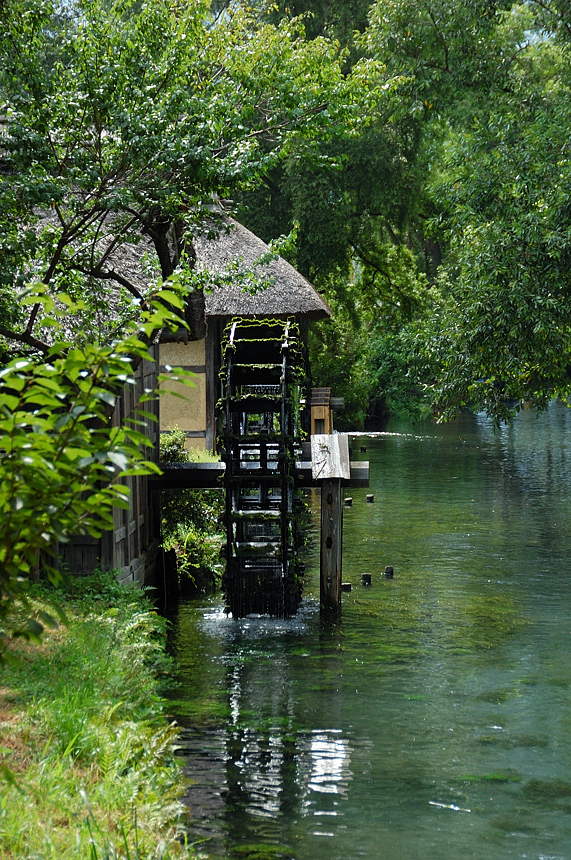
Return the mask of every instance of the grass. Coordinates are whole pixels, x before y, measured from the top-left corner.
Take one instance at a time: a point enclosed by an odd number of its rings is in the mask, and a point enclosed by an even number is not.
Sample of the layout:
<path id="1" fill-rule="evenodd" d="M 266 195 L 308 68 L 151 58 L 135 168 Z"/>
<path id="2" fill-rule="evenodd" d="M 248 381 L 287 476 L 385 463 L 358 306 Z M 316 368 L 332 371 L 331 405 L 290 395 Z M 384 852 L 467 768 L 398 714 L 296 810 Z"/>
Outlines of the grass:
<path id="1" fill-rule="evenodd" d="M 178 730 L 164 718 L 160 682 L 169 672 L 169 663 L 163 651 L 164 623 L 141 592 L 127 591 L 116 584 L 111 576 L 72 582 L 67 591 L 52 595 L 64 606 L 70 625 L 46 634 L 42 646 L 16 645 L 17 666 L 3 666 L 0 695 L 0 860 L 149 860 L 195 857 L 183 836 L 184 808 L 180 800 L 182 777 L 173 754 Z M 35 599 L 41 603 L 44 597 L 40 591 Z"/>

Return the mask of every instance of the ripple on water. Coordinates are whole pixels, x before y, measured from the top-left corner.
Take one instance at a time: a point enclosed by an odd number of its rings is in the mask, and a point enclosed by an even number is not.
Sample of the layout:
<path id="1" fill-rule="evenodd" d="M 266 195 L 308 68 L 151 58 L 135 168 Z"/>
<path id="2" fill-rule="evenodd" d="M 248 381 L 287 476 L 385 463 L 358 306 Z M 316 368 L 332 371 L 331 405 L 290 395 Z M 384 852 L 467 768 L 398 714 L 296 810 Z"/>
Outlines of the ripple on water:
<path id="1" fill-rule="evenodd" d="M 469 857 L 491 860 L 568 860 L 571 841 L 571 787 L 567 773 L 571 747 L 568 716 L 571 684 L 571 513 L 568 477 L 571 472 L 571 413 L 554 409 L 537 421 L 526 413 L 496 434 L 484 416 L 465 416 L 449 427 L 398 425 L 366 442 L 367 451 L 352 455 L 371 463 L 371 488 L 352 490 L 353 506 L 344 510 L 344 578 L 355 586 L 344 598 L 340 623 L 321 626 L 318 603 L 318 501 L 315 493 L 314 536 L 308 559 L 306 593 L 299 616 L 289 620 L 226 618 L 220 599 L 181 605 L 171 636 L 180 665 L 180 719 L 184 726 L 181 752 L 192 780 L 187 799 L 193 816 L 192 832 L 209 840 L 209 855 L 230 858 L 288 857 L 297 860 L 344 860 L 348 858 L 448 860 Z M 374 583 L 368 590 L 360 587 L 361 572 L 371 572 Z M 381 576 L 386 564 L 394 565 L 394 581 Z M 374 493 L 375 503 L 366 504 L 366 493 Z"/>

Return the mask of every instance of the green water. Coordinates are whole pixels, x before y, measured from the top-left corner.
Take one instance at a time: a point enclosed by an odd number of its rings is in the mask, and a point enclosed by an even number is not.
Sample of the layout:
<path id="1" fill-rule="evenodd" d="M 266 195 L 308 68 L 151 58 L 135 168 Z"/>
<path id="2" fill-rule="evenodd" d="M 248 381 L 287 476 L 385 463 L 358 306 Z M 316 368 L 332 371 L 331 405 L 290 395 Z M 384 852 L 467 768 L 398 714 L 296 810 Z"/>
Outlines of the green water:
<path id="1" fill-rule="evenodd" d="M 344 596 L 341 622 L 323 627 L 318 610 L 318 556 L 309 553 L 306 593 L 299 616 L 289 621 L 225 618 L 219 598 L 182 603 L 172 627 L 172 646 L 180 665 L 180 687 L 173 693 L 172 710 L 183 727 L 181 754 L 194 785 L 188 790 L 192 838 L 205 840 L 200 849 L 211 857 L 308 860 L 397 859 L 445 860 L 527 858 L 535 860 L 571 859 L 571 412 L 555 404 L 545 416 L 520 415 L 512 426 L 495 433 L 486 418 L 467 414 L 451 426 L 393 424 L 379 437 L 354 437 L 353 457 L 371 461 L 371 488 L 347 491 L 354 499 L 344 518 L 344 579 L 354 585 Z M 372 573 L 372 587 L 361 587 L 361 573 Z M 383 578 L 384 565 L 394 565 L 394 580 Z M 374 493 L 374 504 L 366 503 L 366 493 Z"/>

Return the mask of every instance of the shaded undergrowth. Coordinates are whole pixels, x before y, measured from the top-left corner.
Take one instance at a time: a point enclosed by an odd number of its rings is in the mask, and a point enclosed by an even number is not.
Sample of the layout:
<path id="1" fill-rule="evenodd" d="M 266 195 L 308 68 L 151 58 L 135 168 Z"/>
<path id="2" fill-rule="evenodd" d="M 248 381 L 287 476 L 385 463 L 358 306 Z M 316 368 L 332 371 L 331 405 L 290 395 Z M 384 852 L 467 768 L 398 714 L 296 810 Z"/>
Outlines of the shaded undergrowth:
<path id="1" fill-rule="evenodd" d="M 188 489 L 170 489 L 161 491 L 161 527 L 164 550 L 174 552 L 179 593 L 185 594 L 211 590 L 220 584 L 222 573 L 220 551 L 224 541 L 222 518 L 224 503 L 224 495 L 222 488 L 206 490 Z M 216 462 L 219 458 L 211 452 L 194 448 L 188 451 L 184 431 L 177 427 L 166 432 L 162 432 L 160 438 L 160 461 L 171 463 Z"/>

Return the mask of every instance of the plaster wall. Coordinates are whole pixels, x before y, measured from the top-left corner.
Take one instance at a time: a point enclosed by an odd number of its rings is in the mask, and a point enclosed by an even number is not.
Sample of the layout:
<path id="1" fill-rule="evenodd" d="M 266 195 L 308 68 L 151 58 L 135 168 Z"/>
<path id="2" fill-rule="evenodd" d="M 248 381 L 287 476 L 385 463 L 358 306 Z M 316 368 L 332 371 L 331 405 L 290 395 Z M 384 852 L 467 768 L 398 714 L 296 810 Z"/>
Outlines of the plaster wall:
<path id="1" fill-rule="evenodd" d="M 205 339 L 184 343 L 164 343 L 160 345 L 160 360 L 161 372 L 165 372 L 167 366 L 180 367 L 195 374 L 193 387 L 174 382 L 161 382 L 161 389 L 182 395 L 184 399 L 166 394 L 162 395 L 160 401 L 160 431 L 165 432 L 176 427 L 185 431 L 187 448 L 206 449 L 206 356 Z"/>

